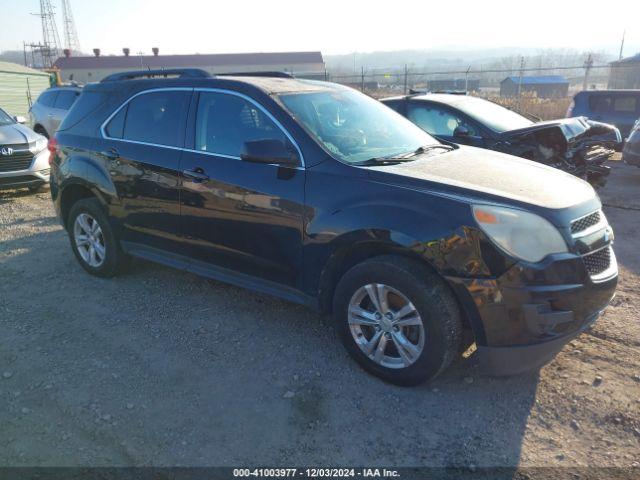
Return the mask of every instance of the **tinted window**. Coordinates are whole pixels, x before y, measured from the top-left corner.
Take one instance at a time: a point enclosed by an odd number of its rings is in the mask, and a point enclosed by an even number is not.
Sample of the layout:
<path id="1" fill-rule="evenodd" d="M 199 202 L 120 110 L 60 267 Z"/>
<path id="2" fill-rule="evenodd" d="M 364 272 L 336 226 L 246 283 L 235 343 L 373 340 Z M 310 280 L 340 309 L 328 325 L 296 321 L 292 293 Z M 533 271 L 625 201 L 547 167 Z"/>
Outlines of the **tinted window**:
<path id="1" fill-rule="evenodd" d="M 612 100 L 611 96 L 603 95 L 596 95 L 589 97 L 589 107 L 591 111 L 599 113 L 608 112 L 611 110 Z"/>
<path id="2" fill-rule="evenodd" d="M 408 110 L 408 118 L 416 124 L 432 135 L 453 136 L 455 129 L 460 126 L 464 126 L 469 130 L 470 135 L 477 136 L 478 134 L 475 128 L 467 122 L 466 122 L 458 115 L 451 111 L 427 104 L 410 104 Z"/>
<path id="3" fill-rule="evenodd" d="M 182 91 L 160 91 L 140 95 L 132 99 L 128 104 L 124 125 L 123 139 L 170 146 L 180 146 L 180 139 L 184 130 L 186 121 L 186 114 L 191 93 Z"/>
<path id="4" fill-rule="evenodd" d="M 80 92 L 70 90 L 68 91 L 59 91 L 59 92 L 53 106 L 58 109 L 69 110 L 77 98 Z"/>
<path id="5" fill-rule="evenodd" d="M 43 92 L 38 99 L 38 103 L 48 107 L 53 107 L 55 101 L 58 94 L 58 90 L 49 90 L 44 92 Z"/>
<path id="6" fill-rule="evenodd" d="M 503 132 L 531 126 L 533 122 L 520 114 L 490 101 L 470 96 L 459 96 L 454 104 L 455 108 L 481 124 L 497 132 Z"/>
<path id="7" fill-rule="evenodd" d="M 616 96 L 613 103 L 614 111 L 618 113 L 635 113 L 637 110 L 637 98 L 633 96 Z"/>
<path id="8" fill-rule="evenodd" d="M 128 106 L 123 107 L 125 108 L 120 109 L 116 115 L 110 121 L 105 128 L 105 132 L 108 137 L 121 139 L 123 136 L 124 128 L 124 124 L 128 108 Z"/>
<path id="9" fill-rule="evenodd" d="M 195 146 L 196 150 L 206 151 L 230 156 L 239 157 L 245 142 L 249 141 L 267 139 L 275 139 L 287 143 L 287 138 L 277 125 L 253 104 L 242 98 L 234 95 L 218 93 L 202 92 L 199 97 L 196 124 L 196 137 Z"/>

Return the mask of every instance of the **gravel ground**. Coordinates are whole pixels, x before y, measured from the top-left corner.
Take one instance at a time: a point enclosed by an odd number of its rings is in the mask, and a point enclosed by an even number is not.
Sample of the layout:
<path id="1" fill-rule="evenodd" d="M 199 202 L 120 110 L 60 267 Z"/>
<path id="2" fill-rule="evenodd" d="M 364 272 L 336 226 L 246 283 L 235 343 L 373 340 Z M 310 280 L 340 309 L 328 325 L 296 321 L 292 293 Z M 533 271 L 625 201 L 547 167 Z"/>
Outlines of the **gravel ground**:
<path id="1" fill-rule="evenodd" d="M 120 466 L 124 465 L 187 466 L 303 465 L 476 466 L 637 466 L 640 441 L 640 170 L 616 163 L 609 185 L 602 193 L 606 213 L 614 227 L 621 274 L 618 296 L 595 327 L 567 345 L 554 361 L 539 372 L 510 378 L 479 377 L 471 360 L 460 361 L 435 383 L 414 388 L 394 388 L 364 373 L 346 356 L 327 320 L 302 307 L 138 260 L 126 275 L 108 281 L 87 275 L 74 259 L 65 234 L 56 221 L 48 192 L 36 195 L 15 191 L 0 194 L 0 466 Z"/>

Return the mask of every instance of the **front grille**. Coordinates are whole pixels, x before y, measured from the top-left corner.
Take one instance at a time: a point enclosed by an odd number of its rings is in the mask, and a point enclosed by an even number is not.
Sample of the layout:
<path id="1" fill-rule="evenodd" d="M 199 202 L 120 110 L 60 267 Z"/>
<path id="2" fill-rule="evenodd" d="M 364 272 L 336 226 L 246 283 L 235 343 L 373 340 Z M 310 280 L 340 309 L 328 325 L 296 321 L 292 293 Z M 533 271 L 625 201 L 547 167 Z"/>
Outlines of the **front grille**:
<path id="1" fill-rule="evenodd" d="M 11 155 L 5 156 L 0 154 L 0 172 L 7 172 L 23 170 L 28 169 L 30 166 L 34 157 L 34 154 L 28 150 L 24 150 L 22 151 L 16 151 Z"/>
<path id="2" fill-rule="evenodd" d="M 606 247 L 593 253 L 583 256 L 583 260 L 585 264 L 587 270 L 591 276 L 597 275 L 603 272 L 609 268 L 611 263 L 611 251 L 610 247 Z"/>
<path id="3" fill-rule="evenodd" d="M 596 211 L 571 223 L 571 233 L 574 234 L 581 232 L 592 226 L 593 226 L 599 223 L 601 219 L 600 211 Z"/>

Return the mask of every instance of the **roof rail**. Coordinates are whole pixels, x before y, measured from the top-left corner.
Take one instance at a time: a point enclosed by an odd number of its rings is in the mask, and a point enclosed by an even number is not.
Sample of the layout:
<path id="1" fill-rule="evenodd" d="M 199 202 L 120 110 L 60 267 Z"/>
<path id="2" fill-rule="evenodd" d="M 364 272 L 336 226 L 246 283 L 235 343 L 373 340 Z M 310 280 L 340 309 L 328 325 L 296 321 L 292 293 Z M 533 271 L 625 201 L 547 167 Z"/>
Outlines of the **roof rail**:
<path id="1" fill-rule="evenodd" d="M 254 72 L 246 72 L 224 73 L 217 73 L 216 76 L 223 76 L 258 77 L 288 78 L 294 78 L 293 74 L 281 71 L 256 71 Z"/>
<path id="2" fill-rule="evenodd" d="M 186 78 L 209 78 L 212 76 L 207 72 L 201 69 L 187 68 L 185 69 L 171 69 L 149 70 L 130 71 L 113 74 L 104 78 L 101 82 L 109 82 L 125 80 L 131 80 L 139 78 L 171 77 Z"/>

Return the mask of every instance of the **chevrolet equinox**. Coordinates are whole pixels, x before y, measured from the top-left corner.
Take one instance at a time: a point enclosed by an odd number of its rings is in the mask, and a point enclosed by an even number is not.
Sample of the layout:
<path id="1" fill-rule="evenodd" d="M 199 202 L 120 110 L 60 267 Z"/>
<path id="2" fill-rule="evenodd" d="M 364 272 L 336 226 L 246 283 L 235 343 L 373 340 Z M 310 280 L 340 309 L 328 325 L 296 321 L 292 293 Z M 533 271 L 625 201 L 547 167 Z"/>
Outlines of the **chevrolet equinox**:
<path id="1" fill-rule="evenodd" d="M 618 273 L 612 246 L 613 234 L 592 186 L 573 176 L 540 164 L 491 151 L 439 141 L 391 109 L 356 91 L 336 84 L 292 78 L 285 74 L 265 73 L 212 76 L 196 69 L 120 73 L 86 87 L 49 144 L 52 200 L 78 261 L 88 273 L 109 278 L 117 273 L 131 255 L 301 303 L 332 314 L 335 328 L 349 353 L 366 370 L 390 382 L 409 386 L 436 377 L 470 344 L 475 343 L 475 357 L 486 372 L 511 375 L 546 363 L 571 339 L 590 326 L 614 296 Z"/>

